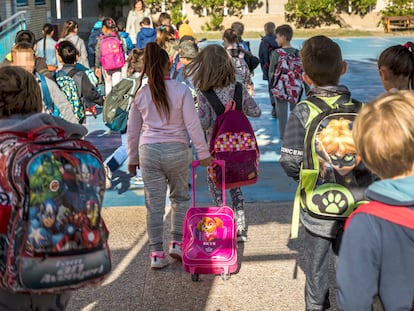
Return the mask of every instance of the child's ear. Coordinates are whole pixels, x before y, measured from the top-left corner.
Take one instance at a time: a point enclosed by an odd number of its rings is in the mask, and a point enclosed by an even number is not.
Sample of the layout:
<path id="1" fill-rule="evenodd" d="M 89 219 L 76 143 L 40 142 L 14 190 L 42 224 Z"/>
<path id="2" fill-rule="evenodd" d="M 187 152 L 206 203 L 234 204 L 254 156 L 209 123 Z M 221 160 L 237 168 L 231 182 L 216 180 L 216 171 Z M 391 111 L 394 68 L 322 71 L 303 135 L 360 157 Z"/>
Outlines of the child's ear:
<path id="1" fill-rule="evenodd" d="M 313 85 L 313 82 L 309 76 L 304 72 L 302 74 L 303 81 L 309 86 Z"/>
<path id="2" fill-rule="evenodd" d="M 343 61 L 342 64 L 342 70 L 341 75 L 344 75 L 346 73 L 347 69 L 347 65 L 346 61 Z"/>

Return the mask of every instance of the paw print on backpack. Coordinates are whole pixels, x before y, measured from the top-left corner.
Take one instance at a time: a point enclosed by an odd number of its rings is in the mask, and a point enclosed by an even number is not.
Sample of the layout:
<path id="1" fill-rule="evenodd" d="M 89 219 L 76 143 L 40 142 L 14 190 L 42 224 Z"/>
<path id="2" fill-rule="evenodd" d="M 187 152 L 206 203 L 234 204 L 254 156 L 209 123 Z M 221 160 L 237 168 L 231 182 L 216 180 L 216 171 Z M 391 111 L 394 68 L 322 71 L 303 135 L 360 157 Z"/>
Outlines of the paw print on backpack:
<path id="1" fill-rule="evenodd" d="M 319 212 L 326 215 L 340 215 L 345 216 L 351 213 L 355 204 L 353 197 L 350 191 L 346 188 L 342 186 L 330 184 L 332 187 L 326 187 L 326 184 L 318 188 L 317 188 L 312 197 L 312 205 L 318 207 Z"/>

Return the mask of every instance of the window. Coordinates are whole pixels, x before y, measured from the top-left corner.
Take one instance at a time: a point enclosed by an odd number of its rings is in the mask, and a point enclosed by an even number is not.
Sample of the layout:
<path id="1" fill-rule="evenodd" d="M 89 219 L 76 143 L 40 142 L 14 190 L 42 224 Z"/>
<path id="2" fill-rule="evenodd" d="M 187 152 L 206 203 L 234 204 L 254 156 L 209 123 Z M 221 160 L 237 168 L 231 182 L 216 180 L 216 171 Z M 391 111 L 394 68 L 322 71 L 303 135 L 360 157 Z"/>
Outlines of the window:
<path id="1" fill-rule="evenodd" d="M 28 4 L 28 0 L 16 0 L 16 4 L 18 7 L 21 6 L 27 6 Z"/>
<path id="2" fill-rule="evenodd" d="M 35 5 L 45 5 L 46 4 L 46 0 L 35 0 Z"/>

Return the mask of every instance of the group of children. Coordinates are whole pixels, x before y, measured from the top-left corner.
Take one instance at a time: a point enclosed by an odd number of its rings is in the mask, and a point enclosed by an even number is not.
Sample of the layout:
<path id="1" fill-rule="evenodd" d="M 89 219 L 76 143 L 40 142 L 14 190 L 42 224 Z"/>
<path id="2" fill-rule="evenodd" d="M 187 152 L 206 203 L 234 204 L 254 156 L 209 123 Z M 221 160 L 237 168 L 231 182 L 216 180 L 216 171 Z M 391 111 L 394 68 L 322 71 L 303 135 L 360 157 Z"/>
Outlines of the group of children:
<path id="1" fill-rule="evenodd" d="M 385 213 L 388 208 L 405 219 L 413 219 L 413 200 L 411 188 L 414 161 L 410 147 L 414 142 L 414 128 L 411 121 L 414 115 L 414 97 L 410 91 L 414 86 L 414 44 L 410 42 L 390 47 L 383 51 L 378 60 L 379 73 L 386 93 L 363 106 L 352 98 L 350 90 L 340 83 L 340 78 L 347 70 L 338 44 L 326 36 L 315 36 L 306 40 L 300 50 L 291 46 L 293 31 L 289 24 L 275 27 L 274 23 L 267 23 L 259 50 L 263 79 L 267 80 L 273 116 L 278 118 L 282 143 L 280 163 L 288 176 L 301 184 L 306 177 L 303 167 L 309 148 L 305 143 L 311 121 L 324 112 L 327 117 L 336 110 L 356 111 L 354 120 L 343 126 L 350 136 L 345 150 L 328 151 L 322 144 L 322 131 L 316 135 L 318 157 L 321 171 L 316 178 L 329 191 L 336 184 L 345 185 L 354 192 L 362 193 L 361 204 L 369 200 L 375 203 L 376 210 L 384 211 L 381 216 L 372 212 L 357 212 L 348 217 L 321 217 L 312 212 L 303 192 L 298 191 L 300 206 L 300 219 L 304 228 L 306 275 L 305 296 L 306 310 L 325 310 L 330 307 L 328 265 L 331 248 L 337 262 L 338 303 L 343 310 L 369 310 L 374 305 L 380 305 L 386 310 L 411 310 L 414 296 L 413 277 L 413 228 L 390 219 Z M 212 163 L 206 142 L 217 117 L 203 91 L 213 90 L 224 105 L 234 97 L 236 81 L 243 83 L 243 110 L 247 116 L 260 117 L 261 110 L 253 98 L 254 90 L 250 72 L 243 55 L 250 52 L 248 44 L 241 39 L 239 24 L 223 33 L 224 46 L 209 45 L 200 50 L 195 40 L 188 38 L 177 43 L 168 24 L 163 24 L 158 30 L 162 35 L 154 41 L 146 42 L 142 51 L 134 50 L 124 61 L 130 73 L 142 83 L 131 108 L 124 147 L 128 152 L 128 171 L 134 176 L 140 167 L 145 184 L 145 203 L 148 211 L 147 224 L 152 268 L 163 268 L 169 263 L 163 246 L 163 230 L 167 185 L 172 208 L 171 237 L 168 252 L 171 257 L 181 259 L 182 220 L 191 200 L 188 191 L 188 168 L 191 150 L 188 146 L 188 135 L 202 165 L 207 166 Z M 89 64 L 85 59 L 88 55 L 85 45 L 77 35 L 77 25 L 68 21 L 64 36 L 56 43 L 52 40 L 54 29 L 48 25 L 43 28 L 44 40 L 36 43 L 30 31 L 24 31 L 16 36 L 16 43 L 11 52 L 10 64 L 24 68 L 31 74 L 27 77 L 17 68 L 14 77 L 39 84 L 46 112 L 48 96 L 56 108 L 48 111 L 72 123 L 82 123 L 71 108 L 55 80 L 59 72 L 73 78 L 80 97 L 95 103 L 102 103 L 102 97 L 86 74 Z M 273 75 L 279 62 L 280 54 L 278 48 L 301 58 L 303 84 L 309 89 L 305 99 L 295 104 L 273 97 Z M 95 75 L 104 77 L 106 95 L 124 76 L 121 67 L 103 68 L 101 42 L 110 36 L 120 39 L 116 22 L 108 17 L 101 20 L 101 34 L 96 40 L 94 68 Z M 240 241 L 247 240 L 247 227 L 241 188 L 230 189 Z M 0 121 L 5 124 L 12 114 L 31 114 L 40 112 L 37 101 L 30 110 L 14 111 L 7 100 L 8 88 L 0 89 L 1 112 Z M 189 79 L 194 92 L 178 80 L 170 78 L 172 61 L 178 49 L 178 56 L 188 60 L 174 78 Z M 220 191 L 209 178 L 208 185 L 216 206 L 222 204 Z M 141 20 L 135 43 L 141 42 L 139 35 L 150 19 L 145 16 Z M 133 3 L 138 12 L 145 11 L 144 2 L 139 0 Z M 327 197 L 314 203 L 320 207 L 334 197 Z M 322 160 L 328 160 L 334 171 L 330 173 Z M 320 125 L 324 129 L 329 129 L 330 121 Z M 330 109 L 320 108 L 320 100 Z M 121 44 L 121 52 L 126 51 L 125 44 Z M 51 46 L 58 52 L 50 53 Z"/>

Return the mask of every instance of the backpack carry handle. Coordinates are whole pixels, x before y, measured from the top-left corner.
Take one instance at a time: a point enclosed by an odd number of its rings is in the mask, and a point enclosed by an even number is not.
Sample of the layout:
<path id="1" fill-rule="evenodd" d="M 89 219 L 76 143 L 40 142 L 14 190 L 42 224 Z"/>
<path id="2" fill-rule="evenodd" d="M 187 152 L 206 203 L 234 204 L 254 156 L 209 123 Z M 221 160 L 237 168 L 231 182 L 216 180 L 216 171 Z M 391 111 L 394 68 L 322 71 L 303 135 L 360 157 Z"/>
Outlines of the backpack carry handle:
<path id="1" fill-rule="evenodd" d="M 29 131 L 28 130 L 27 137 L 30 140 L 34 140 L 38 137 L 46 133 L 47 133 L 47 131 L 51 129 L 51 130 L 55 131 L 57 137 L 62 138 L 66 137 L 65 136 L 65 130 L 62 128 L 58 126 L 52 125 L 46 125 L 39 127 Z"/>
<path id="2" fill-rule="evenodd" d="M 196 181 L 196 177 L 195 170 L 200 164 L 200 160 L 196 160 L 192 161 L 192 207 L 195 207 L 195 197 Z M 221 167 L 222 171 L 222 176 L 224 177 L 225 175 L 225 161 L 223 160 L 217 160 L 213 159 L 212 161 L 212 165 L 215 164 Z M 226 204 L 226 196 L 225 183 L 225 179 L 226 178 L 222 178 L 222 205 L 225 206 Z"/>

